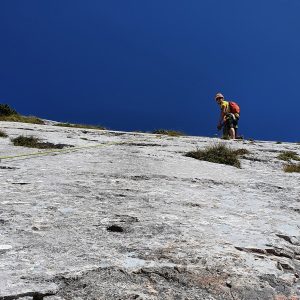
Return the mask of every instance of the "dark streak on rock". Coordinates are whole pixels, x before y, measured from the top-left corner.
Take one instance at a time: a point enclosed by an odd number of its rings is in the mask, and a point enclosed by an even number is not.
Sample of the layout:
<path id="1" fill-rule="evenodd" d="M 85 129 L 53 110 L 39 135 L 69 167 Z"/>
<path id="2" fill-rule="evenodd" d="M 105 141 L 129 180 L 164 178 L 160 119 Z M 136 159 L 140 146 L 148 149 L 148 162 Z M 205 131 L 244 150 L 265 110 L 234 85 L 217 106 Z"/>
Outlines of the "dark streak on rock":
<path id="1" fill-rule="evenodd" d="M 15 170 L 19 168 L 14 167 L 2 166 L 0 166 L 0 169 Z"/>
<path id="2" fill-rule="evenodd" d="M 267 254 L 266 250 L 265 249 L 257 248 L 252 248 L 240 247 L 236 246 L 235 248 L 240 251 L 248 252 L 252 253 Z"/>
<path id="3" fill-rule="evenodd" d="M 273 255 L 279 257 L 285 257 L 290 259 L 294 259 L 294 255 L 295 256 L 293 251 L 287 249 L 279 248 L 276 247 L 263 249 L 259 248 L 238 247 L 237 248 L 237 245 L 235 248 L 240 251 L 242 251 L 252 253 L 268 255 Z"/>
<path id="4" fill-rule="evenodd" d="M 133 146 L 148 147 L 152 147 L 157 146 L 162 147 L 166 145 L 157 144 L 153 143 L 122 143 L 121 145 Z"/>
<path id="5" fill-rule="evenodd" d="M 257 158 L 255 157 L 243 156 L 240 158 L 247 160 L 259 162 L 266 162 L 269 160 Z"/>
<path id="6" fill-rule="evenodd" d="M 56 294 L 52 292 L 45 293 L 37 292 L 26 292 L 28 293 L 15 294 L 17 295 L 0 296 L 0 300 L 13 300 L 25 297 L 32 297 L 33 299 L 34 300 L 42 300 L 47 296 L 52 296 Z"/>
<path id="7" fill-rule="evenodd" d="M 36 129 L 26 128 L 15 128 L 17 129 L 30 131 L 34 131 Z"/>

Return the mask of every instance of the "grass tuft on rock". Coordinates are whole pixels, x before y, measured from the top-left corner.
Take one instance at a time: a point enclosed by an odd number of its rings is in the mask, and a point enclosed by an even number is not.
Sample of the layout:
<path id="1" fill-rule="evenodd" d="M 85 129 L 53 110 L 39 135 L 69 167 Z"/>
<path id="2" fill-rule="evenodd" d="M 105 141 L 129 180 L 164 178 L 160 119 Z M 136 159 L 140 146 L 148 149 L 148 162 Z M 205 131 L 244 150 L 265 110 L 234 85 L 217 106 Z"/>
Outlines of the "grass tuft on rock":
<path id="1" fill-rule="evenodd" d="M 56 123 L 58 124 L 54 124 L 54 126 L 64 127 L 77 128 L 94 129 L 101 130 L 105 130 L 106 128 L 102 126 L 98 125 L 94 125 L 80 124 L 63 123 Z"/>
<path id="2" fill-rule="evenodd" d="M 283 169 L 285 170 L 283 171 L 290 173 L 295 172 L 300 173 L 300 163 L 296 164 L 291 164 L 285 165 Z"/>
<path id="3" fill-rule="evenodd" d="M 185 134 L 183 132 L 172 130 L 161 129 L 157 129 L 152 132 L 154 134 L 159 134 L 166 135 L 174 137 L 180 136 L 184 136 Z"/>
<path id="4" fill-rule="evenodd" d="M 281 160 L 288 161 L 293 160 L 300 161 L 300 158 L 298 154 L 296 153 L 298 152 L 292 151 L 285 151 L 281 153 L 280 153 L 277 158 Z"/>
<path id="5" fill-rule="evenodd" d="M 65 147 L 73 147 L 72 145 L 60 144 L 55 144 L 48 142 L 43 142 L 39 139 L 35 137 L 31 136 L 28 137 L 24 136 L 19 136 L 10 140 L 13 142 L 14 146 L 20 146 L 32 148 L 45 149 L 62 149 Z"/>
<path id="6" fill-rule="evenodd" d="M 0 130 L 0 137 L 5 138 L 9 136 L 6 134 L 7 133 L 2 130 Z"/>
<path id="7" fill-rule="evenodd" d="M 224 144 L 218 144 L 210 146 L 209 146 L 202 150 L 197 149 L 199 150 L 189 152 L 185 154 L 185 156 L 194 158 L 200 160 L 216 163 L 234 166 L 238 168 L 240 168 L 240 163 L 239 158 L 239 154 L 238 150 L 234 150 Z M 244 153 L 246 151 L 243 151 L 243 155 Z"/>

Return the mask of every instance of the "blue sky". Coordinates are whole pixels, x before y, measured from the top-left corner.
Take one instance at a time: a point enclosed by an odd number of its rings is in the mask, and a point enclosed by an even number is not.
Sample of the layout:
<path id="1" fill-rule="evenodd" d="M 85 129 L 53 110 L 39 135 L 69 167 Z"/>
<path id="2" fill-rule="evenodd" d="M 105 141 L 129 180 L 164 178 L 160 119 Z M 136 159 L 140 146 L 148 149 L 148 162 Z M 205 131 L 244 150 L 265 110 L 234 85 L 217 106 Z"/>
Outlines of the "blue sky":
<path id="1" fill-rule="evenodd" d="M 300 141 L 299 113 L 300 107 L 300 0 L 254 0 L 250 1 L 232 0 L 190 0 L 186 1 L 178 0 L 87 0 L 2 0 L 0 4 L 0 101 L 11 105 L 21 113 L 62 121 L 100 124 L 112 129 L 123 130 L 150 130 L 161 128 L 181 130 L 192 135 L 213 136 L 216 132 L 219 111 L 214 99 L 215 92 L 221 91 L 227 99 L 238 102 L 241 107 L 240 133 L 249 138 L 273 140 Z"/>

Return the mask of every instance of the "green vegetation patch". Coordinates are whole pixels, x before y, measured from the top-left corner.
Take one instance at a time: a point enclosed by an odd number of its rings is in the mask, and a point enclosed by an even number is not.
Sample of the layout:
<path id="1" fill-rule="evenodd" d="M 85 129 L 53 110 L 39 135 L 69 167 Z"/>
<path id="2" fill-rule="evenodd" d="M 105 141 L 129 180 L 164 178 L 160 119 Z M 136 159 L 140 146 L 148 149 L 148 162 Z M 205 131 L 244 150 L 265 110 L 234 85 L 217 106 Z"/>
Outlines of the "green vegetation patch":
<path id="1" fill-rule="evenodd" d="M 182 136 L 186 135 L 182 132 L 173 130 L 157 129 L 159 130 L 155 130 L 151 133 L 155 134 L 159 134 L 171 136 L 175 137 L 178 136 Z"/>
<path id="2" fill-rule="evenodd" d="M 44 123 L 45 122 L 36 117 L 32 116 L 13 115 L 7 116 L 6 116 L 0 115 L 0 121 L 17 122 L 29 123 L 34 124 L 39 124 L 43 125 Z"/>
<path id="3" fill-rule="evenodd" d="M 0 137 L 5 138 L 9 136 L 6 134 L 7 133 L 2 130 L 0 130 Z"/>
<path id="4" fill-rule="evenodd" d="M 99 125 L 95 125 L 79 124 L 62 123 L 56 123 L 58 124 L 54 124 L 54 126 L 64 127 L 79 128 L 92 129 L 103 130 L 107 129 L 104 127 Z"/>
<path id="5" fill-rule="evenodd" d="M 217 144 L 215 145 L 209 146 L 202 150 L 197 149 L 199 150 L 189 152 L 185 154 L 185 156 L 194 158 L 200 160 L 216 163 L 234 166 L 238 168 L 240 168 L 239 154 L 240 155 L 242 155 L 238 152 L 243 152 L 243 155 L 245 151 L 234 150 L 224 144 Z"/>
<path id="6" fill-rule="evenodd" d="M 44 122 L 40 119 L 36 117 L 32 116 L 24 116 L 20 115 L 17 111 L 6 104 L 0 104 L 0 121 L 20 122 L 26 123 L 37 124 L 44 124 Z"/>
<path id="7" fill-rule="evenodd" d="M 283 169 L 284 169 L 285 172 L 290 172 L 288 173 L 295 172 L 300 173 L 300 163 L 296 164 L 291 164 L 285 165 Z"/>
<path id="8" fill-rule="evenodd" d="M 55 144 L 48 142 L 43 142 L 39 139 L 35 137 L 31 136 L 28 137 L 24 136 L 18 136 L 17 138 L 11 139 L 11 140 L 15 146 L 20 146 L 32 148 L 45 149 L 62 149 L 65 147 L 73 147 L 72 145 L 62 144 Z"/>
<path id="9" fill-rule="evenodd" d="M 298 152 L 292 151 L 285 151 L 281 153 L 280 153 L 277 158 L 281 160 L 288 161 L 293 160 L 300 161 L 300 158 L 298 154 L 296 153 Z"/>

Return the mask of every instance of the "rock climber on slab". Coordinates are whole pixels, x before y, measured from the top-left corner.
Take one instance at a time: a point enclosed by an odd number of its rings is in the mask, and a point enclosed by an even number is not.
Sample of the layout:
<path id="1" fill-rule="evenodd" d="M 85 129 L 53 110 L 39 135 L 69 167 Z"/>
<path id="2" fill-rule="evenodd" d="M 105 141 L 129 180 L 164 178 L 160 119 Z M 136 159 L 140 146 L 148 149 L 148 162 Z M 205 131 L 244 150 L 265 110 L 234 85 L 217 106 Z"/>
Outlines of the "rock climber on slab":
<path id="1" fill-rule="evenodd" d="M 235 139 L 237 135 L 238 122 L 240 117 L 240 108 L 238 104 L 234 102 L 230 101 L 225 101 L 224 97 L 221 93 L 217 93 L 215 97 L 216 102 L 218 103 L 221 109 L 221 111 L 218 125 L 217 126 L 218 130 L 221 130 L 223 127 L 223 137 L 226 137 L 225 138 L 229 136 L 231 139 Z"/>

